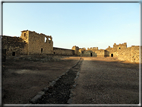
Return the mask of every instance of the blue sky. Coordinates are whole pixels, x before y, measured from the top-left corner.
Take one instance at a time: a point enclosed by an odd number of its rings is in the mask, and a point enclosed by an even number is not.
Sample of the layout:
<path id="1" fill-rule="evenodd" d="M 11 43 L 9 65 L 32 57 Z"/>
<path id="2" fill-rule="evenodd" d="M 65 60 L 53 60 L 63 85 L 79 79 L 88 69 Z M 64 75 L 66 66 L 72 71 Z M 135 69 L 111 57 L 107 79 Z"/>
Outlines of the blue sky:
<path id="1" fill-rule="evenodd" d="M 47 35 L 51 35 L 53 39 L 53 46 L 56 47 L 66 48 L 71 49 L 75 45 L 81 47 L 79 48 L 97 47 L 100 49 L 105 49 L 109 46 L 113 46 L 114 42 L 117 44 L 127 42 L 127 46 L 129 47 L 132 45 L 140 45 L 140 3 L 3 3 L 3 35 L 16 36 L 20 36 L 22 30 L 27 30 L 35 31 L 38 33 L 43 33 Z"/>

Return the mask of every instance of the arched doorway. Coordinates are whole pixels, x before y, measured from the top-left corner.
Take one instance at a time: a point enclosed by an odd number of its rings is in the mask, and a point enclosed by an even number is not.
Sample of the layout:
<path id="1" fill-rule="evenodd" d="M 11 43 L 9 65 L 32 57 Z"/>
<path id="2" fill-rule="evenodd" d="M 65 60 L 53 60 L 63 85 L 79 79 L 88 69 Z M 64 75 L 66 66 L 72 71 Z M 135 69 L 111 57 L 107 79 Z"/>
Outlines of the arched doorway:
<path id="1" fill-rule="evenodd" d="M 113 57 L 113 54 L 111 54 L 111 57 Z"/>

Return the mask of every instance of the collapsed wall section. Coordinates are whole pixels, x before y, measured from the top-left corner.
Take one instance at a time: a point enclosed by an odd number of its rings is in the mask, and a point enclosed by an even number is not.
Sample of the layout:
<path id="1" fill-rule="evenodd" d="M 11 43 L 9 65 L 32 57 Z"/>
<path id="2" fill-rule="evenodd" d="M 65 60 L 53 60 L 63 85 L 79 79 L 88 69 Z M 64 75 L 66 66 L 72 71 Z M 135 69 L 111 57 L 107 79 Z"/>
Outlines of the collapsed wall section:
<path id="1" fill-rule="evenodd" d="M 34 32 L 30 31 L 29 32 L 29 54 L 53 54 L 53 44 L 52 37 L 51 36 L 47 36 L 41 33 L 42 34 L 37 33 L 33 31 Z"/>
<path id="2" fill-rule="evenodd" d="M 75 51 L 73 50 L 61 48 L 53 47 L 53 54 L 60 55 L 72 55 L 70 56 L 75 55 Z"/>

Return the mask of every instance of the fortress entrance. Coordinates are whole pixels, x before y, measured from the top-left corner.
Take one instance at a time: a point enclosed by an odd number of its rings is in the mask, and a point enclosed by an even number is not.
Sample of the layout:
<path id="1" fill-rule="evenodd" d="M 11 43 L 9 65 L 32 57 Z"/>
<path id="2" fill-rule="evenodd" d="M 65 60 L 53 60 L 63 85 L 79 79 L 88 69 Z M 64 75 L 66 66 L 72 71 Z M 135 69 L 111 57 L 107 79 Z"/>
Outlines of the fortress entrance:
<path id="1" fill-rule="evenodd" d="M 92 54 L 91 52 L 91 56 L 92 58 Z"/>
<path id="2" fill-rule="evenodd" d="M 113 54 L 111 54 L 111 57 L 113 57 Z"/>

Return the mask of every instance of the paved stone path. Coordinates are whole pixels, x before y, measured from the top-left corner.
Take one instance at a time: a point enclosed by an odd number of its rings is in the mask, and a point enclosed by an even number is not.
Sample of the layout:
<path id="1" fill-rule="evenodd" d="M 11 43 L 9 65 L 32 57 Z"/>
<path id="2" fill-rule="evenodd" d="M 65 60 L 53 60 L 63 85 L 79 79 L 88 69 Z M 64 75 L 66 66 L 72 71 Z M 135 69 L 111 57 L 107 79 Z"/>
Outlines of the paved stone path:
<path id="1" fill-rule="evenodd" d="M 113 59 L 108 60 L 108 61 L 104 59 L 100 60 L 98 60 L 95 58 L 84 58 L 84 60 L 82 63 L 81 69 L 79 74 L 79 78 L 77 80 L 77 85 L 75 89 L 73 91 L 72 104 L 135 104 L 139 103 L 139 69 L 138 64 L 123 63 L 116 61 Z"/>

